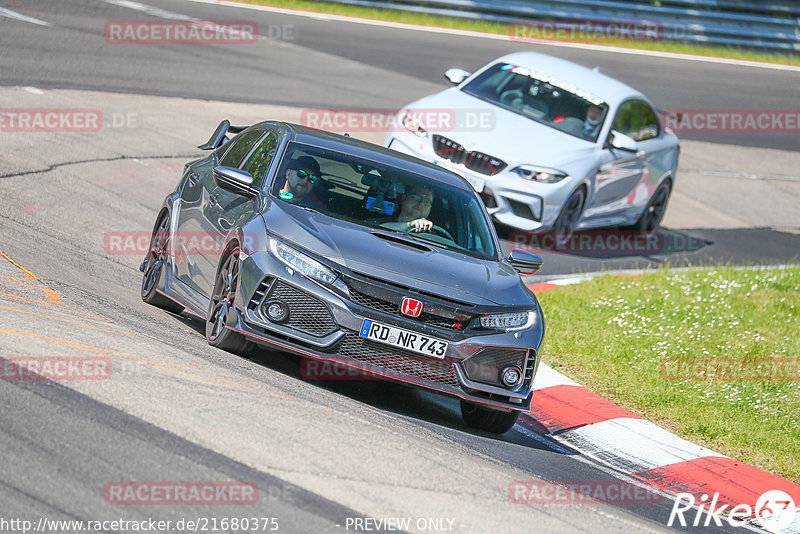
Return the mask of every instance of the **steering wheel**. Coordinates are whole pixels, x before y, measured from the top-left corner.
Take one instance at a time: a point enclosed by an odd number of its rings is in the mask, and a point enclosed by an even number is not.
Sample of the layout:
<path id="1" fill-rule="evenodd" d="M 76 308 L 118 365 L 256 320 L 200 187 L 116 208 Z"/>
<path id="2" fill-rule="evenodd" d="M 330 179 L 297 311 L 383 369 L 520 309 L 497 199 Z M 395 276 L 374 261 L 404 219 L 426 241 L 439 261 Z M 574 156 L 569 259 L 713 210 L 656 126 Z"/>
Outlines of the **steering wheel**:
<path id="1" fill-rule="evenodd" d="M 430 231 L 422 233 L 426 233 L 440 236 L 450 240 L 451 241 L 455 242 L 455 241 L 451 234 L 447 230 L 442 227 L 435 225 L 433 225 Z"/>
<path id="2" fill-rule="evenodd" d="M 523 101 L 523 93 L 521 89 L 514 89 L 503 92 L 500 97 L 500 102 L 512 108 L 518 109 L 522 107 Z"/>

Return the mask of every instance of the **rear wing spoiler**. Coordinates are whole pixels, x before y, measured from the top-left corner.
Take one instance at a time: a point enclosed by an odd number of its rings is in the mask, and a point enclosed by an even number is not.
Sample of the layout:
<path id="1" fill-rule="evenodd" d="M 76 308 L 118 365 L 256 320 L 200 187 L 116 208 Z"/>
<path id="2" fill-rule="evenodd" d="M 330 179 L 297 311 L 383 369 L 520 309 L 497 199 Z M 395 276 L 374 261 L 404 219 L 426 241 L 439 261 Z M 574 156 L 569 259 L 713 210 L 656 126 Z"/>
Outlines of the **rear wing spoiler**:
<path id="1" fill-rule="evenodd" d="M 221 146 L 229 141 L 229 138 L 225 135 L 229 132 L 232 134 L 238 134 L 247 128 L 247 126 L 232 126 L 228 120 L 223 120 L 218 126 L 210 138 L 207 142 L 198 146 L 199 149 L 204 150 L 213 150 Z"/>

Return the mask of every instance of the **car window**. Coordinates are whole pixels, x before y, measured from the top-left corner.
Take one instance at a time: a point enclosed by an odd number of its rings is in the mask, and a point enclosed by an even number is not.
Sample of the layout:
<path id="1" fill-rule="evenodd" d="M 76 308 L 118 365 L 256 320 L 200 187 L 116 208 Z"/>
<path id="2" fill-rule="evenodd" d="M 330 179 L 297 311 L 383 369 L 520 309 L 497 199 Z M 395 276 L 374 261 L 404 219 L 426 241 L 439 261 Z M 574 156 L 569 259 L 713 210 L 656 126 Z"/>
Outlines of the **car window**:
<path id="1" fill-rule="evenodd" d="M 637 100 L 630 100 L 623 103 L 619 108 L 612 124 L 612 129 L 620 132 L 629 136 L 635 140 L 639 141 L 657 137 L 660 132 L 659 122 L 656 114 L 650 105 L 643 101 Z"/>
<path id="2" fill-rule="evenodd" d="M 270 190 L 279 201 L 297 205 L 355 224 L 408 235 L 407 239 L 424 241 L 432 245 L 483 259 L 496 259 L 497 253 L 488 217 L 479 198 L 467 187 L 460 188 L 397 168 L 338 151 L 293 142 L 288 145 Z M 409 222 L 424 218 L 435 225 L 429 232 L 416 232 Z"/>
<path id="3" fill-rule="evenodd" d="M 264 177 L 276 153 L 278 142 L 277 136 L 272 132 L 268 132 L 267 134 L 250 153 L 241 168 L 243 170 L 250 173 L 254 177 L 253 187 L 260 187 Z"/>
<path id="4" fill-rule="evenodd" d="M 544 125 L 593 142 L 597 140 L 608 111 L 607 103 L 589 91 L 544 73 L 509 63 L 497 63 L 483 72 L 465 86 L 461 90 L 476 97 Z"/>
<path id="5" fill-rule="evenodd" d="M 230 141 L 228 150 L 222 158 L 219 163 L 222 166 L 237 168 L 238 165 L 253 146 L 264 133 L 264 129 L 248 129 L 238 135 Z"/>

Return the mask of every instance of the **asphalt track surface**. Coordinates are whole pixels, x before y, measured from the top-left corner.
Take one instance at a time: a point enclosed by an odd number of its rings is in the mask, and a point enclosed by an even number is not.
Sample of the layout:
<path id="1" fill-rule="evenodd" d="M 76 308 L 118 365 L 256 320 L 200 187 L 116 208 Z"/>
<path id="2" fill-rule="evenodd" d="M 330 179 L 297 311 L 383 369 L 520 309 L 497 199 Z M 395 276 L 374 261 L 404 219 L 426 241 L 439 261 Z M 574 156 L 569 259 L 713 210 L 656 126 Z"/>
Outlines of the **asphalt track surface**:
<path id="1" fill-rule="evenodd" d="M 138 298 L 138 256 L 105 256 L 92 241 L 106 228 L 148 228 L 164 188 L 134 192 L 108 184 L 116 163 L 85 156 L 105 141 L 87 137 L 69 148 L 72 165 L 24 168 L 25 155 L 46 163 L 52 149 L 34 139 L 14 144 L 14 152 L 4 152 L 0 184 L 0 356 L 88 356 L 108 358 L 114 369 L 109 380 L 61 382 L 0 380 L 0 452 L 0 518 L 104 519 L 277 517 L 283 532 L 345 532 L 348 518 L 397 517 L 453 519 L 454 532 L 663 532 L 673 502 L 629 504 L 533 505 L 509 503 L 508 487 L 514 480 L 617 480 L 616 474 L 519 427 L 498 438 L 465 428 L 453 400 L 378 381 L 304 381 L 297 358 L 267 351 L 245 359 L 208 347 L 200 324 L 144 305 Z M 293 25 L 293 39 L 261 42 L 251 50 L 220 46 L 148 47 L 111 46 L 102 39 L 103 26 L 108 20 L 149 19 L 150 15 L 101 1 L 0 2 L 1 7 L 52 23 L 50 27 L 0 17 L 0 84 L 303 106 L 354 106 L 395 107 L 439 88 L 441 71 L 456 64 L 470 69 L 521 45 L 302 18 L 179 1 L 152 1 L 149 5 L 206 20 L 256 20 L 261 27 Z M 588 64 L 601 61 L 606 72 L 623 78 L 668 106 L 748 107 L 747 92 L 759 88 L 759 108 L 796 108 L 798 74 L 770 70 L 746 71 L 730 66 L 689 63 L 632 56 L 555 49 L 547 51 Z M 119 506 L 105 502 L 104 486 L 120 481 L 244 481 L 259 486 L 259 502 L 245 506 Z M 124 159 L 124 171 L 177 176 L 175 134 L 162 158 Z M 798 250 L 794 234 L 771 230 L 775 247 Z M 142 130 L 141 145 L 161 142 L 157 131 Z M 766 243 L 745 261 L 763 260 L 771 245 Z M 563 255 L 563 273 L 575 270 L 571 256 Z M 624 267 L 653 259 L 614 259 Z M 795 141 L 779 135 L 777 142 L 790 149 Z M 181 128 L 172 118 L 163 129 Z M 710 526 L 696 531 L 723 532 Z"/>

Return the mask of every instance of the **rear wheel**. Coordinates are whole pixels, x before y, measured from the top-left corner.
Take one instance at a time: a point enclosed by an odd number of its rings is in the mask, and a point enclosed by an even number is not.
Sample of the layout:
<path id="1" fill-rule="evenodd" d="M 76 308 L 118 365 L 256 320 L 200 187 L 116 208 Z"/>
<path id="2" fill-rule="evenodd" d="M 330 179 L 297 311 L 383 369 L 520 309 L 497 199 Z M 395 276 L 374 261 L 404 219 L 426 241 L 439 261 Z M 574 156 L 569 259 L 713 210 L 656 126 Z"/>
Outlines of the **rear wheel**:
<path id="1" fill-rule="evenodd" d="M 584 204 L 585 198 L 585 189 L 582 187 L 573 192 L 567 200 L 555 222 L 553 229 L 555 234 L 555 238 L 558 245 L 563 245 L 567 243 L 571 237 L 580 219 Z"/>
<path id="2" fill-rule="evenodd" d="M 665 181 L 660 185 L 651 198 L 646 208 L 634 226 L 634 229 L 645 232 L 651 232 L 658 229 L 666 209 L 671 190 L 671 185 L 669 181 Z"/>
<path id="3" fill-rule="evenodd" d="M 239 354 L 243 354 L 250 350 L 252 345 L 245 339 L 243 335 L 226 327 L 229 317 L 236 313 L 234 306 L 235 296 L 239 283 L 240 267 L 239 248 L 235 247 L 227 252 L 217 273 L 207 316 L 205 332 L 208 343 L 215 347 Z"/>
<path id="4" fill-rule="evenodd" d="M 183 307 L 173 301 L 157 291 L 158 285 L 167 270 L 169 245 L 169 217 L 165 212 L 160 219 L 152 235 L 147 255 L 141 265 L 140 269 L 143 273 L 141 289 L 141 297 L 144 302 L 177 314 L 183 312 Z"/>
<path id="5" fill-rule="evenodd" d="M 493 433 L 501 434 L 506 432 L 512 428 L 517 421 L 520 415 L 519 411 L 513 410 L 506 412 L 485 407 L 461 400 L 461 412 L 464 420 L 468 426 Z"/>

